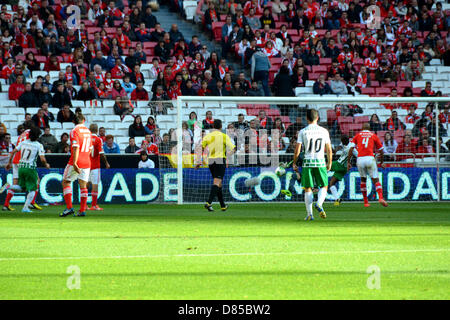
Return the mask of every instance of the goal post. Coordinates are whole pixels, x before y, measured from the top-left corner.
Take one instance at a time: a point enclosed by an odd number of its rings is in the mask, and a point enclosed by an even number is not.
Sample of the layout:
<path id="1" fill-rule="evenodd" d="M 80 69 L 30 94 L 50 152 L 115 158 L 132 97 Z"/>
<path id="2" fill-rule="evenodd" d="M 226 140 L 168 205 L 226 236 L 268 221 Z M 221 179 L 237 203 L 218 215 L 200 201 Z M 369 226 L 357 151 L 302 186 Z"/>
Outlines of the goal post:
<path id="1" fill-rule="evenodd" d="M 223 119 L 223 131 L 226 132 L 228 124 L 237 120 L 237 115 L 241 113 L 245 115 L 246 121 L 256 117 L 259 110 L 269 111 L 269 117 L 274 119 L 278 117 L 294 123 L 297 116 L 304 118 L 305 111 L 310 107 L 319 110 L 320 122 L 332 126 L 329 130 L 333 141 L 338 144 L 342 132 L 352 137 L 371 115 L 376 115 L 382 119 L 388 119 L 393 111 L 397 111 L 400 121 L 405 122 L 405 105 L 417 105 L 419 117 L 429 106 L 437 124 L 439 123 L 438 115 L 443 111 L 443 106 L 450 103 L 450 97 L 373 97 L 361 95 L 357 96 L 344 95 L 338 96 L 334 95 L 312 96 L 308 95 L 295 97 L 246 97 L 178 96 L 176 103 L 176 137 L 177 141 L 176 156 L 177 192 L 177 203 L 204 202 L 206 186 L 209 186 L 212 180 L 208 172 L 205 168 L 195 171 L 193 162 L 189 164 L 183 163 L 189 150 L 182 150 L 185 144 L 182 126 L 188 119 L 190 111 L 196 112 L 198 121 L 202 121 L 207 110 L 211 110 L 215 118 Z M 397 192 L 398 185 L 402 183 L 408 183 L 404 177 L 406 173 L 392 173 L 386 183 L 391 184 L 384 187 L 392 191 L 393 199 L 404 200 L 449 200 L 448 190 L 449 162 L 450 154 L 442 154 L 442 147 L 439 137 L 446 136 L 447 132 L 440 132 L 442 126 L 430 124 L 434 132 L 427 135 L 435 137 L 432 148 L 433 152 L 426 154 L 416 153 L 393 153 L 386 161 L 390 167 L 417 167 L 424 168 L 424 174 L 417 176 L 417 182 L 421 184 L 424 189 L 431 188 L 429 198 L 414 194 L 406 198 L 401 196 L 401 191 Z M 275 154 L 259 154 L 260 148 L 255 149 L 257 158 L 265 156 L 276 158 L 278 162 L 283 162 L 287 159 L 292 158 L 285 150 L 281 150 Z M 385 132 L 395 135 L 403 133 L 407 130 L 417 130 L 413 125 L 409 124 L 401 130 L 379 130 L 378 135 L 383 134 L 387 136 Z M 358 105 L 358 111 L 348 116 L 341 110 L 337 109 L 341 107 L 346 108 Z M 238 156 L 249 157 L 253 155 L 252 150 L 243 150 L 243 154 L 235 155 L 232 161 L 237 161 Z M 263 172 L 274 171 L 276 167 L 268 165 Z M 193 159 L 198 160 L 199 156 L 194 154 L 195 145 L 191 150 Z M 361 200 L 357 197 L 352 198 L 353 194 L 349 191 L 348 200 Z M 195 192 L 196 183 L 206 184 Z M 445 124 L 444 128 L 450 134 L 450 124 Z M 352 182 L 356 181 L 355 176 L 358 172 L 352 172 Z M 280 114 L 280 109 L 286 106 L 288 111 L 286 116 L 286 110 Z M 252 166 L 257 167 L 261 164 L 257 160 Z M 434 186 L 427 186 L 431 178 Z M 445 175 L 441 177 L 441 167 Z M 445 195 L 440 194 L 445 187 Z M 302 123 L 306 125 L 306 118 Z M 247 165 L 244 160 L 243 166 Z M 297 184 L 294 189 L 298 189 Z"/>

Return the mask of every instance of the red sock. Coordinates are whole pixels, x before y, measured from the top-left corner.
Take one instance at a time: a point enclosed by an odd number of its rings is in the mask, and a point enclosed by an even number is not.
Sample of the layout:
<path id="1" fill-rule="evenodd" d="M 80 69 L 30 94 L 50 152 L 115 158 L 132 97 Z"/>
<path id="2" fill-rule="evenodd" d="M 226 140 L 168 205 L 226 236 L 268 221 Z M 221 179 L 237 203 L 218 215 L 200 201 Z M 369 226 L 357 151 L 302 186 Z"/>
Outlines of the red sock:
<path id="1" fill-rule="evenodd" d="M 87 206 L 88 190 L 87 188 L 81 188 L 80 191 L 80 212 L 85 212 L 87 210 Z"/>
<path id="2" fill-rule="evenodd" d="M 361 182 L 360 186 L 361 188 L 362 196 L 363 194 L 364 203 L 368 203 L 367 191 L 366 184 L 365 182 Z"/>
<path id="3" fill-rule="evenodd" d="M 12 198 L 14 194 L 14 191 L 10 189 L 9 189 L 7 193 L 5 201 L 4 206 L 7 207 L 10 205 L 10 201 Z"/>
<path id="4" fill-rule="evenodd" d="M 36 191 L 32 201 L 31 204 L 35 204 L 36 198 L 38 194 L 39 186 L 38 184 L 38 187 Z"/>
<path id="5" fill-rule="evenodd" d="M 382 187 L 380 182 L 378 182 L 374 185 L 376 186 L 376 190 L 378 194 L 380 200 L 384 199 L 383 198 L 383 192 Z"/>
<path id="6" fill-rule="evenodd" d="M 63 194 L 64 198 L 67 208 L 68 209 L 72 209 L 72 188 L 70 186 L 63 188 Z"/>
<path id="7" fill-rule="evenodd" d="M 91 205 L 93 206 L 97 206 L 98 192 L 92 192 L 92 201 Z"/>

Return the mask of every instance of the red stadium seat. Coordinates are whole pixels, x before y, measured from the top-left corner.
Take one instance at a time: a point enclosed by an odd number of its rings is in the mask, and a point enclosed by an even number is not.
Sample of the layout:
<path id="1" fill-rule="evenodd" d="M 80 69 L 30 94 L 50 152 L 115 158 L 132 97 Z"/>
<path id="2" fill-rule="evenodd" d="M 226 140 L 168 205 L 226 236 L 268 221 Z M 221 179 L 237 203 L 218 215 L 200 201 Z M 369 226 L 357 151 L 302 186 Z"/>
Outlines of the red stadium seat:
<path id="1" fill-rule="evenodd" d="M 222 26 L 226 23 L 224 22 L 212 22 L 212 27 L 214 35 L 214 39 L 217 41 L 220 41 L 222 37 L 221 31 L 222 33 Z"/>
<path id="2" fill-rule="evenodd" d="M 327 66 L 325 65 L 331 65 L 332 61 L 332 59 L 330 58 L 320 58 L 320 65 L 325 66 L 323 65 Z"/>
<path id="3" fill-rule="evenodd" d="M 339 124 L 346 123 L 353 123 L 353 117 L 349 116 L 339 116 L 338 118 L 337 116 L 338 122 Z"/>
<path id="4" fill-rule="evenodd" d="M 375 90 L 376 89 L 372 88 L 368 87 L 370 88 L 362 88 L 361 91 L 362 94 L 370 95 L 374 95 L 375 94 Z"/>
<path id="5" fill-rule="evenodd" d="M 333 110 L 329 109 L 328 111 L 327 109 L 327 122 L 329 127 L 331 127 L 336 120 L 337 119 L 336 112 Z"/>
<path id="6" fill-rule="evenodd" d="M 357 123 L 364 123 L 369 121 L 369 116 L 356 116 L 358 117 L 354 117 L 354 122 Z"/>
<path id="7" fill-rule="evenodd" d="M 309 76 L 309 80 L 317 80 L 319 78 L 320 74 L 318 73 L 310 73 Z"/>
<path id="8" fill-rule="evenodd" d="M 412 87 L 412 82 L 408 81 L 397 81 L 397 87 L 400 88 Z"/>
<path id="9" fill-rule="evenodd" d="M 381 96 L 387 96 L 391 93 L 391 89 L 389 88 L 377 87 L 379 88 L 375 88 L 376 95 Z"/>
<path id="10" fill-rule="evenodd" d="M 266 110 L 266 115 L 269 116 L 273 117 L 276 116 L 276 117 L 280 116 L 280 110 L 276 109 L 270 109 Z"/>
<path id="11" fill-rule="evenodd" d="M 322 65 L 318 65 L 316 66 L 312 66 L 312 72 L 315 73 L 326 73 L 327 71 L 327 67 Z"/>

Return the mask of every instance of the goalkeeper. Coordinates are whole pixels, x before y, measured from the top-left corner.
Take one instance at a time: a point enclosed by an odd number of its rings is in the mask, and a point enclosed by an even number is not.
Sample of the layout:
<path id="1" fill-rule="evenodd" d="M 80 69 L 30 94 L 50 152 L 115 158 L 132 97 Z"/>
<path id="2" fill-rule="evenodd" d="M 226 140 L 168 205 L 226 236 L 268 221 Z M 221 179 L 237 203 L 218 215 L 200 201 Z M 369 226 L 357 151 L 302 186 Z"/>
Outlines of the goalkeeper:
<path id="1" fill-rule="evenodd" d="M 217 195 L 222 211 L 226 211 L 228 207 L 224 202 L 222 190 L 222 183 L 224 178 L 226 167 L 227 150 L 233 153 L 236 148 L 229 136 L 221 132 L 222 126 L 222 121 L 216 118 L 213 123 L 213 130 L 202 139 L 202 147 L 204 150 L 207 146 L 209 151 L 208 158 L 208 166 L 213 178 L 213 182 L 208 199 L 205 205 L 206 209 L 211 212 L 214 211 L 212 204 Z M 200 168 L 200 164 L 197 164 L 196 168 Z"/>
<path id="2" fill-rule="evenodd" d="M 339 197 L 336 186 L 335 186 L 338 182 L 342 180 L 347 173 L 347 162 L 350 150 L 355 145 L 350 142 L 348 135 L 342 135 L 341 140 L 342 146 L 342 151 L 340 156 L 338 160 L 332 162 L 332 166 L 330 171 L 334 172 L 329 184 L 331 193 L 332 193 L 335 202 L 334 203 L 335 206 L 339 206 L 342 201 Z M 354 148 L 354 150 L 355 156 L 358 154 Z"/>

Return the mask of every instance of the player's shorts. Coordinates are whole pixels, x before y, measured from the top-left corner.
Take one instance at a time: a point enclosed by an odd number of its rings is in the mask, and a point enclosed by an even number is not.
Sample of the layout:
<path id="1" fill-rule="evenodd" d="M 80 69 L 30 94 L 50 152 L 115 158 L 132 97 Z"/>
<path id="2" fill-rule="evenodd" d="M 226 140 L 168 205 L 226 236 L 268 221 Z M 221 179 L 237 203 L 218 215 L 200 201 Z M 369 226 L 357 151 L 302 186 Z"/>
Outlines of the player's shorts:
<path id="1" fill-rule="evenodd" d="M 334 173 L 333 176 L 336 180 L 340 181 L 343 179 L 347 172 L 347 167 L 337 161 L 333 161 L 332 164 L 331 171 L 335 172 Z"/>
<path id="2" fill-rule="evenodd" d="M 12 164 L 13 179 L 18 179 L 19 177 L 19 171 L 18 164 Z"/>
<path id="3" fill-rule="evenodd" d="M 357 160 L 357 166 L 359 173 L 362 178 L 366 178 L 368 176 L 375 179 L 378 178 L 378 169 L 376 161 L 374 157 L 372 156 L 366 156 L 362 157 L 358 157 Z"/>
<path id="4" fill-rule="evenodd" d="M 74 181 L 78 179 L 87 182 L 89 181 L 89 178 L 90 168 L 80 168 L 81 173 L 77 173 L 74 169 L 72 165 L 67 165 L 64 171 L 63 178 L 63 180 L 68 181 Z"/>
<path id="5" fill-rule="evenodd" d="M 89 175 L 89 182 L 95 185 L 98 185 L 100 183 L 101 179 L 100 167 L 96 169 L 91 169 Z"/>
<path id="6" fill-rule="evenodd" d="M 19 168 L 18 171 L 18 177 L 19 181 L 18 183 L 22 190 L 26 190 L 27 192 L 36 191 L 38 187 L 38 175 L 36 169 L 26 168 Z"/>
<path id="7" fill-rule="evenodd" d="M 213 178 L 222 179 L 224 178 L 226 168 L 226 164 L 224 162 L 223 164 L 217 163 L 212 163 L 210 164 L 209 165 L 209 169 Z"/>
<path id="8" fill-rule="evenodd" d="M 328 186 L 328 178 L 327 171 L 326 167 L 304 167 L 302 168 L 301 177 L 301 184 L 303 188 L 314 188 L 315 186 L 319 187 L 323 187 Z"/>

